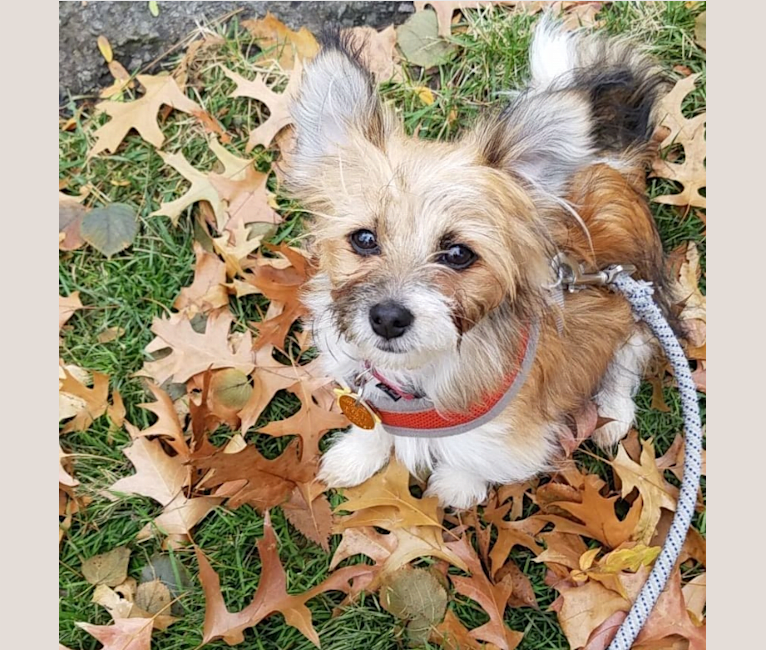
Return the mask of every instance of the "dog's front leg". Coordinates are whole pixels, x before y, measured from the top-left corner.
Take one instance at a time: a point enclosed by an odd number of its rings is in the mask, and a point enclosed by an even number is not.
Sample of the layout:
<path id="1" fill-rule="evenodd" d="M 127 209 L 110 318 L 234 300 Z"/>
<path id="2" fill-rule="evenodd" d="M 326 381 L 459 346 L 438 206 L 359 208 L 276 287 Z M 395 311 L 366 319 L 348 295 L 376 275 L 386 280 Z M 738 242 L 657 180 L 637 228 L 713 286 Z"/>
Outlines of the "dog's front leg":
<path id="1" fill-rule="evenodd" d="M 322 457 L 318 479 L 330 487 L 349 487 L 361 484 L 385 466 L 389 459 L 393 442 L 392 438 L 380 425 L 372 430 L 365 430 L 353 425 L 349 430 L 336 434 L 331 447 Z"/>

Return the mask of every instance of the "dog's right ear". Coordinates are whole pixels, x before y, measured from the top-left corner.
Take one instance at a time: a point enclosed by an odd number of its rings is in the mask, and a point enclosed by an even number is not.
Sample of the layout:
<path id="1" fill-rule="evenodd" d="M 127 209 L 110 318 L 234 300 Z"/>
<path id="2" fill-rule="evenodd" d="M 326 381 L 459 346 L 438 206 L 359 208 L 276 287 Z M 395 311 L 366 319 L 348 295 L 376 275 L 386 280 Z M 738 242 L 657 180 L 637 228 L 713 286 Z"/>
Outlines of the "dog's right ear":
<path id="1" fill-rule="evenodd" d="M 291 107 L 296 133 L 296 144 L 287 173 L 289 181 L 298 187 L 309 180 L 322 164 L 340 156 L 344 150 L 360 138 L 383 150 L 385 144 L 386 129 L 384 114 L 372 75 L 360 62 L 359 51 L 338 28 L 324 31 L 321 37 L 322 49 L 316 58 L 304 69 L 302 83 L 298 96 Z"/>

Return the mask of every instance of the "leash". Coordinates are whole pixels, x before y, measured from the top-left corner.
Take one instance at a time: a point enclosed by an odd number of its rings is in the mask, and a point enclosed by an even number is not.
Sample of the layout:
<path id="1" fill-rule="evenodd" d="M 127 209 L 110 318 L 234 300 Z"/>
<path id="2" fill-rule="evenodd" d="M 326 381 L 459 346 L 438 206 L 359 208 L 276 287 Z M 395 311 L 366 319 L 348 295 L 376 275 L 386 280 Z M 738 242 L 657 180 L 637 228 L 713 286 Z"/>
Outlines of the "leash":
<path id="1" fill-rule="evenodd" d="M 701 471 L 702 451 L 702 432 L 696 388 L 687 359 L 675 335 L 652 297 L 655 290 L 649 282 L 635 280 L 629 276 L 636 269 L 628 265 L 613 266 L 593 274 L 581 274 L 579 265 L 564 255 L 558 261 L 560 283 L 571 292 L 587 286 L 602 285 L 624 296 L 629 303 L 635 316 L 647 324 L 658 340 L 674 371 L 681 400 L 685 435 L 684 471 L 675 514 L 662 549 L 647 580 L 607 650 L 629 650 L 651 613 L 670 576 L 680 554 L 693 517 Z"/>

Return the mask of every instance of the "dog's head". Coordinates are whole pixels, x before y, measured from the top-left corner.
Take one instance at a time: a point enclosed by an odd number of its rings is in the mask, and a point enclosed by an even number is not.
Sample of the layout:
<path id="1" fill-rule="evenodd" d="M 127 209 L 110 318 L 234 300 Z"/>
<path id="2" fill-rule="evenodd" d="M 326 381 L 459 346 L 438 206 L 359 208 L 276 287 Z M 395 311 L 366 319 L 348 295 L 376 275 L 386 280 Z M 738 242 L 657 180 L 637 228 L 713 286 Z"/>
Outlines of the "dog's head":
<path id="1" fill-rule="evenodd" d="M 550 253 L 545 211 L 571 171 L 571 159 L 587 149 L 586 139 L 576 127 L 584 109 L 564 96 L 546 104 L 527 101 L 519 118 L 509 121 L 507 115 L 485 122 L 455 143 L 428 142 L 405 136 L 394 114 L 381 104 L 371 76 L 341 38 L 329 43 L 305 72 L 300 95 L 293 108 L 297 140 L 287 172 L 288 187 L 314 215 L 312 239 L 321 279 L 332 300 L 332 316 L 337 332 L 358 348 L 361 356 L 376 365 L 396 369 L 416 369 L 438 353 L 458 348 L 462 336 L 472 331 L 501 305 L 518 304 L 550 281 Z"/>

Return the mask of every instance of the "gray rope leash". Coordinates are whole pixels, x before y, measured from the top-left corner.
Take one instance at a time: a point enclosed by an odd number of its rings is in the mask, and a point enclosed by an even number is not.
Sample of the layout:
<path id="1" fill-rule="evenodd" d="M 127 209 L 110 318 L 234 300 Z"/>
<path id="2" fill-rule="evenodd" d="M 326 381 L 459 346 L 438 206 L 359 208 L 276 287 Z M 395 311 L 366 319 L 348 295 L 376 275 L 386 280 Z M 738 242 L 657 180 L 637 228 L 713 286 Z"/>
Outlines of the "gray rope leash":
<path id="1" fill-rule="evenodd" d="M 684 471 L 676 511 L 664 545 L 647 580 L 616 635 L 607 650 L 629 650 L 648 618 L 666 584 L 682 549 L 694 511 L 701 471 L 702 437 L 701 423 L 696 389 L 686 357 L 675 335 L 652 298 L 653 289 L 650 283 L 633 280 L 620 266 L 606 269 L 607 284 L 611 289 L 620 293 L 628 300 L 635 315 L 649 326 L 659 341 L 674 371 L 681 399 L 685 436 Z"/>

